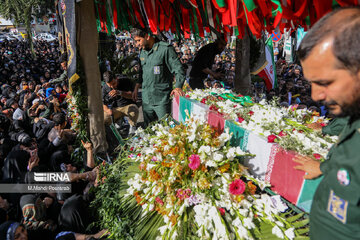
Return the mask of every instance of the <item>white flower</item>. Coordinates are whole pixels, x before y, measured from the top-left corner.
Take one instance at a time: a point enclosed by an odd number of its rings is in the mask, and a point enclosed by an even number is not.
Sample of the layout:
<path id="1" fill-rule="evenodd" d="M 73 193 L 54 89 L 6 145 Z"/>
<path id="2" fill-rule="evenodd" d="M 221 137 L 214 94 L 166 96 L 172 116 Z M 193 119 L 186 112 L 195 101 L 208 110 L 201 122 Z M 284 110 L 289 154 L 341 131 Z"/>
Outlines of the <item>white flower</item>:
<path id="1" fill-rule="evenodd" d="M 240 238 L 243 239 L 243 238 L 247 239 L 248 237 L 248 232 L 246 228 L 241 225 L 239 226 L 237 226 L 237 232 Z"/>
<path id="2" fill-rule="evenodd" d="M 272 201 L 272 205 L 278 210 L 276 211 L 282 212 L 286 211 L 288 208 L 288 206 L 281 200 L 281 196 L 279 195 L 275 195 L 270 197 Z"/>
<path id="3" fill-rule="evenodd" d="M 240 208 L 239 207 L 238 211 L 241 215 L 245 217 L 248 216 L 249 210 L 248 209 Z"/>
<path id="4" fill-rule="evenodd" d="M 174 146 L 176 143 L 175 139 L 173 138 L 175 137 L 170 136 L 168 140 L 168 142 L 170 146 Z"/>
<path id="5" fill-rule="evenodd" d="M 244 218 L 243 221 L 244 227 L 248 228 L 246 229 L 251 229 L 255 228 L 255 224 L 253 223 L 253 219 L 251 218 Z"/>
<path id="6" fill-rule="evenodd" d="M 176 238 L 178 234 L 176 230 L 175 230 L 172 235 L 171 237 L 172 239 L 176 239 Z"/>
<path id="7" fill-rule="evenodd" d="M 214 223 L 216 227 L 215 230 L 217 236 L 220 237 L 225 236 L 226 234 L 226 229 L 221 220 L 217 209 L 216 207 L 212 206 L 209 211 L 209 216 L 211 216 Z"/>
<path id="8" fill-rule="evenodd" d="M 235 151 L 236 153 L 236 148 L 233 148 L 233 147 L 229 149 L 226 155 L 227 159 L 232 160 L 233 160 L 236 155 Z"/>
<path id="9" fill-rule="evenodd" d="M 241 201 L 240 204 L 244 209 L 250 209 L 253 204 L 248 201 L 244 199 L 244 200 Z"/>
<path id="10" fill-rule="evenodd" d="M 209 146 L 201 146 L 198 150 L 199 155 L 201 153 L 209 154 L 211 151 L 211 147 Z"/>
<path id="11" fill-rule="evenodd" d="M 208 167 L 216 167 L 217 165 L 214 161 L 210 160 L 208 160 L 207 162 L 206 160 L 205 166 Z"/>
<path id="12" fill-rule="evenodd" d="M 149 211 L 153 211 L 154 207 L 154 204 L 149 204 Z"/>
<path id="13" fill-rule="evenodd" d="M 148 163 L 146 169 L 148 171 L 154 167 L 157 167 L 155 166 L 157 165 Z"/>
<path id="14" fill-rule="evenodd" d="M 164 215 L 164 221 L 167 225 L 169 222 L 169 217 L 166 215 Z"/>
<path id="15" fill-rule="evenodd" d="M 272 233 L 278 237 L 282 239 L 284 238 L 284 235 L 280 228 L 278 226 L 274 226 L 272 230 Z"/>
<path id="16" fill-rule="evenodd" d="M 223 155 L 222 153 L 216 152 L 212 154 L 212 157 L 214 161 L 218 162 L 222 161 L 224 156 Z"/>
<path id="17" fill-rule="evenodd" d="M 242 224 L 239 218 L 237 218 L 231 223 L 235 226 L 238 227 L 242 226 Z"/>
<path id="18" fill-rule="evenodd" d="M 191 134 L 189 137 L 188 135 L 188 140 L 189 142 L 193 142 L 196 138 L 196 134 L 195 133 Z"/>
<path id="19" fill-rule="evenodd" d="M 240 147 L 236 147 L 236 154 L 240 155 L 244 155 L 245 153 L 246 152 L 242 151 Z"/>
<path id="20" fill-rule="evenodd" d="M 287 238 L 288 237 L 290 240 L 295 238 L 294 229 L 295 228 L 290 228 L 288 229 L 284 232 Z"/>
<path id="21" fill-rule="evenodd" d="M 219 136 L 220 146 L 223 146 L 226 142 L 230 140 L 231 136 L 228 132 L 229 130 L 226 128 L 224 132 Z"/>
<path id="22" fill-rule="evenodd" d="M 280 227 L 284 227 L 284 224 L 282 222 L 278 221 L 276 221 L 275 224 Z"/>

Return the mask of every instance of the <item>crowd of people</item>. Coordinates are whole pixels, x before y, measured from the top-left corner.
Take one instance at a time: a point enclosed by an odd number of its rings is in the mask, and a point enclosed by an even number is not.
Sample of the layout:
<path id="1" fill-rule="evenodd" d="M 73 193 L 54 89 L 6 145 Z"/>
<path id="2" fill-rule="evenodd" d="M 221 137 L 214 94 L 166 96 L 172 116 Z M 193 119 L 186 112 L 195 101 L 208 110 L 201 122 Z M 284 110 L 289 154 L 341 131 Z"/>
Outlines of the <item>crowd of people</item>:
<path id="1" fill-rule="evenodd" d="M 75 162 L 70 158 L 74 150 L 71 146 L 75 143 L 76 133 L 70 130 L 70 123 L 67 118 L 67 106 L 66 97 L 68 90 L 68 81 L 66 75 L 66 56 L 60 56 L 57 42 L 36 41 L 34 46 L 35 58 L 25 41 L 8 41 L 0 42 L 0 112 L 0 182 L 13 187 L 34 183 L 34 172 L 60 172 L 69 173 L 71 184 L 71 193 L 34 193 L 30 191 L 21 193 L 8 193 L 0 192 L 0 239 L 83 239 L 85 233 L 92 233 L 85 230 L 94 219 L 88 210 L 90 202 L 93 196 L 89 193 L 89 187 L 96 185 L 97 170 L 92 153 L 92 147 L 90 143 L 82 143 L 88 153 L 84 158 L 84 162 Z M 104 234 L 104 230 L 92 235 L 87 235 L 89 240 L 91 236 L 98 238 Z M 91 229 L 94 233 L 97 229 Z"/>
<path id="2" fill-rule="evenodd" d="M 68 84 L 66 64 L 66 55 L 59 53 L 59 47 L 57 42 L 36 41 L 33 54 L 25 42 L 16 40 L 0 42 L 0 143 L 0 175 L 1 183 L 17 184 L 33 183 L 32 172 L 66 172 L 71 173 L 72 194 L 54 193 L 32 194 L 10 193 L 0 193 L 0 238 L 4 240 L 7 233 L 16 236 L 28 235 L 30 239 L 76 239 L 86 233 L 96 232 L 101 229 L 85 229 L 95 219 L 89 214 L 89 204 L 93 196 L 88 190 L 92 186 L 96 187 L 97 170 L 90 143 L 82 143 L 87 152 L 83 162 L 75 162 L 71 160 L 76 133 L 69 129 L 71 123 L 67 118 L 67 104 Z M 202 84 L 201 88 L 234 88 L 235 64 L 235 50 L 223 40 L 217 41 L 212 46 L 207 39 L 187 39 L 179 43 L 173 40 L 172 44 L 182 67 L 186 81 L 191 85 L 193 68 L 194 60 L 197 66 L 203 64 L 205 77 L 200 77 Z M 253 99 L 258 102 L 264 99 L 271 100 L 276 96 L 280 105 L 286 107 L 296 104 L 298 108 L 307 108 L 325 116 L 326 108 L 311 100 L 311 85 L 303 76 L 301 65 L 287 62 L 280 56 L 276 63 L 278 87 L 267 91 L 264 82 L 253 82 Z M 133 92 L 136 85 L 111 73 L 112 66 L 108 64 L 102 76 L 103 82 L 103 100 L 105 125 L 127 117 L 130 126 L 130 133 L 135 132 L 139 111 Z M 113 57 L 120 58 L 139 53 L 140 47 L 130 38 L 117 41 Z M 201 49 L 209 46 L 215 47 L 208 63 L 202 63 L 196 58 Z M 166 45 L 157 45 L 157 41 L 149 37 L 151 45 L 166 49 Z M 104 234 L 104 230 L 90 236 L 97 238 Z M 153 70 L 155 74 L 161 69 L 155 66 Z M 171 93 L 159 96 L 160 101 Z M 179 77 L 183 75 L 179 69 Z M 181 89 L 182 83 L 176 88 Z"/>
<path id="3" fill-rule="evenodd" d="M 307 108 L 318 113 L 323 116 L 327 113 L 325 106 L 318 103 L 311 99 L 311 85 L 303 76 L 302 68 L 299 64 L 286 62 L 281 50 L 276 60 L 277 85 L 275 88 L 268 90 L 263 80 L 256 79 L 252 84 L 252 93 L 254 101 L 259 102 L 263 99 L 270 100 L 276 97 L 280 106 L 287 107 L 291 105 L 295 105 L 300 109 Z M 215 56 L 211 71 L 217 75 L 208 74 L 203 80 L 204 88 L 219 88 L 234 89 L 235 67 L 235 50 L 233 45 L 228 42 L 222 52 Z M 170 41 L 174 48 L 182 64 L 186 74 L 187 83 L 190 83 L 192 65 L 199 50 L 211 42 L 204 38 L 199 40 L 191 39 L 183 39 L 181 43 L 174 41 Z M 130 56 L 140 51 L 139 49 L 131 38 L 119 40 L 116 45 L 116 49 L 114 53 L 115 58 Z"/>
<path id="4" fill-rule="evenodd" d="M 222 73 L 222 77 L 217 79 L 210 75 L 208 79 L 206 79 L 205 83 L 207 87 L 212 87 L 220 85 L 228 89 L 232 89 L 234 87 L 235 67 L 235 51 L 234 46 L 228 43 L 223 51 L 219 54 L 215 56 L 214 63 L 212 69 L 218 73 Z M 212 41 L 210 38 L 201 38 L 199 39 L 183 39 L 180 43 L 174 40 L 170 42 L 174 48 L 183 66 L 186 76 L 188 82 L 190 78 L 190 74 L 193 62 L 197 53 L 200 49 Z M 139 49 L 131 38 L 118 40 L 114 53 L 114 57 L 117 58 L 125 57 L 133 55 L 135 53 L 139 53 Z"/>

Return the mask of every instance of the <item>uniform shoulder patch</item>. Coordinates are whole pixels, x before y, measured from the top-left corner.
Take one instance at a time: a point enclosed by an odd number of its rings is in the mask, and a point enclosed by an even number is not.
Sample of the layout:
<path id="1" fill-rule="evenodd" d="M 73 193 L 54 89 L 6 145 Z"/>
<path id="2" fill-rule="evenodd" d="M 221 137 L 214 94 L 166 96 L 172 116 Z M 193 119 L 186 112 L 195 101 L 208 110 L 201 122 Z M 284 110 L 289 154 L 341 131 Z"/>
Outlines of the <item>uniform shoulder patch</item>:
<path id="1" fill-rule="evenodd" d="M 333 190 L 330 191 L 330 197 L 329 195 L 327 210 L 331 215 L 344 224 L 346 224 L 347 211 L 348 205 L 348 201 L 345 200 L 335 195 Z"/>

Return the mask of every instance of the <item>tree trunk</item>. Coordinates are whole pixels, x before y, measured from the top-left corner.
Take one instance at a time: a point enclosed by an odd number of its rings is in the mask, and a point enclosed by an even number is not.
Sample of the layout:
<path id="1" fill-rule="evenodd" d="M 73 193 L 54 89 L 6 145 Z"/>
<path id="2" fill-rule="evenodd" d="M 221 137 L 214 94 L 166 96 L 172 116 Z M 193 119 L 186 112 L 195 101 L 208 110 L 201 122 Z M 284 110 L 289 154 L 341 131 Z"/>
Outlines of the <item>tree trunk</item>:
<path id="1" fill-rule="evenodd" d="M 104 123 L 104 117 L 101 93 L 101 89 L 99 65 L 97 60 L 98 44 L 98 35 L 96 25 L 96 20 L 94 10 L 94 0 L 84 0 L 79 3 L 79 11 L 77 14 L 78 18 L 77 37 L 77 41 L 79 45 L 80 58 L 82 62 L 86 78 L 86 82 L 88 97 L 88 101 L 89 115 L 88 113 L 90 138 L 94 148 L 94 153 L 105 152 L 108 146 L 107 146 Z"/>
<path id="2" fill-rule="evenodd" d="M 26 19 L 25 21 L 25 25 L 28 38 L 28 42 L 33 58 L 37 57 L 36 56 L 34 49 L 33 41 L 31 31 L 31 8 L 30 10 L 26 8 L 25 11 L 25 15 L 24 15 Z"/>
<path id="3" fill-rule="evenodd" d="M 234 83 L 235 87 L 235 91 L 243 95 L 252 95 L 251 89 L 250 66 L 250 41 L 248 33 L 248 29 L 246 29 L 245 32 L 243 39 L 237 39 L 236 42 L 236 50 L 235 81 Z"/>

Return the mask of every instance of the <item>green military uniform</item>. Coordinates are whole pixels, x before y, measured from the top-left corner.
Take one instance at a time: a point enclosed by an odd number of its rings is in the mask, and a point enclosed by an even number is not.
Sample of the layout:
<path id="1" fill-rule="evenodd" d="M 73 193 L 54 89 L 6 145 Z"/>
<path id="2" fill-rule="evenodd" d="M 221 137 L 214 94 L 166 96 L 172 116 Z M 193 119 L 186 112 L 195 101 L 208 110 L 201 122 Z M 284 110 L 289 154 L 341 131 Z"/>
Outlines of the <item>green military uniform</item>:
<path id="1" fill-rule="evenodd" d="M 325 134 L 332 136 L 338 136 L 342 131 L 346 125 L 349 119 L 348 117 L 344 118 L 334 118 L 334 119 L 330 121 L 328 125 L 322 128 L 322 133 Z"/>
<path id="2" fill-rule="evenodd" d="M 50 85 L 51 84 L 61 83 L 67 80 L 67 71 L 65 70 L 60 76 L 60 77 L 49 81 Z"/>
<path id="3" fill-rule="evenodd" d="M 360 208 L 359 204 L 360 196 L 360 119 L 355 121 L 348 121 L 340 135 L 337 143 L 330 150 L 326 161 L 321 163 L 320 167 L 324 177 L 318 187 L 313 200 L 310 216 L 310 235 L 311 239 L 320 240 L 329 240 L 333 239 L 339 240 L 360 239 Z"/>
<path id="4" fill-rule="evenodd" d="M 176 81 L 175 88 L 181 88 L 185 80 L 185 75 L 181 64 L 172 46 L 164 42 L 155 42 L 151 50 L 147 51 L 143 49 L 140 54 L 140 58 L 142 70 L 142 78 L 137 82 L 142 84 L 142 103 L 145 124 L 147 125 L 151 122 L 161 118 L 168 113 L 171 113 L 171 107 L 170 94 L 173 89 L 173 75 L 175 75 Z"/>

